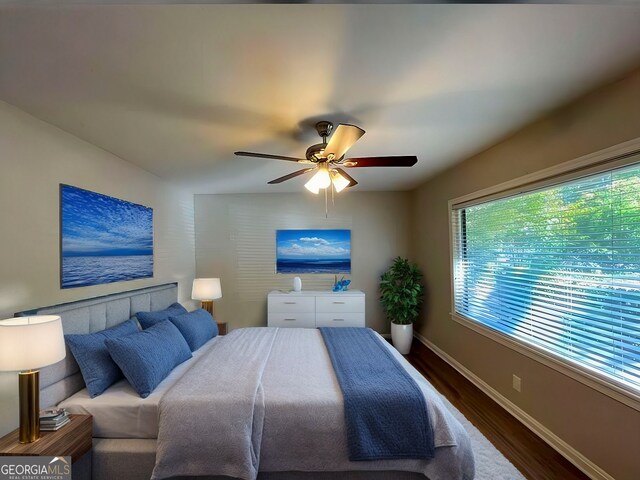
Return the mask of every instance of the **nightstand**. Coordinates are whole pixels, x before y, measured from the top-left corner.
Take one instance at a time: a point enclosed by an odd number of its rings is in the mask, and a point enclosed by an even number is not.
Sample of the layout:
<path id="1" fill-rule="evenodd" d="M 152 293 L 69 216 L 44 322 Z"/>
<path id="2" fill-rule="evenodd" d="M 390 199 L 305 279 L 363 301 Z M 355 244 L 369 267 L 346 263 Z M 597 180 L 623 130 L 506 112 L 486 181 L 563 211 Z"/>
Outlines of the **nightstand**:
<path id="1" fill-rule="evenodd" d="M 227 322 L 216 322 L 218 327 L 218 334 L 221 335 L 226 335 L 227 333 Z"/>
<path id="2" fill-rule="evenodd" d="M 92 415 L 70 415 L 70 422 L 56 431 L 42 431 L 39 439 L 32 443 L 20 444 L 18 440 L 18 428 L 0 439 L 0 456 L 72 456 L 72 475 L 74 480 L 91 478 L 92 419 Z"/>

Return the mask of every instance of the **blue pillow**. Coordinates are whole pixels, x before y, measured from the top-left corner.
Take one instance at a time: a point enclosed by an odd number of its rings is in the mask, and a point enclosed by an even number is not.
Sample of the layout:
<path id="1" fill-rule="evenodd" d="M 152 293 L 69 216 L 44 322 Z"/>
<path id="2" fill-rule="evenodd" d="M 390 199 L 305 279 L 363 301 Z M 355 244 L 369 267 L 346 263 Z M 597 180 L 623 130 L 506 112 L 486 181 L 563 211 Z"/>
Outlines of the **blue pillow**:
<path id="1" fill-rule="evenodd" d="M 142 398 L 146 398 L 157 386 L 176 366 L 192 357 L 189 346 L 180 332 L 170 321 L 165 320 L 133 335 L 106 340 L 105 344 L 112 358 L 120 368 L 131 385 Z"/>
<path id="2" fill-rule="evenodd" d="M 187 311 L 180 303 L 174 303 L 164 310 L 149 312 L 137 312 L 136 316 L 143 329 L 147 329 L 153 325 L 164 320 L 168 320 L 170 316 L 178 316 L 187 313 Z"/>
<path id="3" fill-rule="evenodd" d="M 217 324 L 209 313 L 201 308 L 192 312 L 176 316 L 169 317 L 169 320 L 176 326 L 187 342 L 192 352 L 195 351 L 203 345 L 210 339 L 218 335 L 218 329 Z"/>
<path id="4" fill-rule="evenodd" d="M 101 394 L 110 386 L 123 377 L 122 372 L 110 356 L 105 343 L 105 339 L 117 338 L 139 332 L 136 322 L 131 319 L 111 328 L 90 334 L 71 334 L 65 335 L 65 340 L 78 364 L 91 399 Z"/>

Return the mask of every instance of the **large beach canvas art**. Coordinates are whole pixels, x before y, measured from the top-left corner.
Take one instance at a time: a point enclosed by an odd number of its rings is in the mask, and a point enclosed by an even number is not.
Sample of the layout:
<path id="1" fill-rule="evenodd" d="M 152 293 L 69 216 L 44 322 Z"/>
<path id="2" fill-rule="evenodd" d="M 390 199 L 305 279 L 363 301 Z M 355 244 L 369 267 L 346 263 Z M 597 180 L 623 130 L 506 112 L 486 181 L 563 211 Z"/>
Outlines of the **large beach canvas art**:
<path id="1" fill-rule="evenodd" d="M 307 274 L 314 273 L 347 274 L 351 273 L 351 230 L 276 230 L 276 273 L 288 273 Z"/>
<path id="2" fill-rule="evenodd" d="M 152 277 L 153 273 L 153 209 L 147 207 L 72 186 L 60 184 L 61 236 L 61 289 L 94 285 Z"/>

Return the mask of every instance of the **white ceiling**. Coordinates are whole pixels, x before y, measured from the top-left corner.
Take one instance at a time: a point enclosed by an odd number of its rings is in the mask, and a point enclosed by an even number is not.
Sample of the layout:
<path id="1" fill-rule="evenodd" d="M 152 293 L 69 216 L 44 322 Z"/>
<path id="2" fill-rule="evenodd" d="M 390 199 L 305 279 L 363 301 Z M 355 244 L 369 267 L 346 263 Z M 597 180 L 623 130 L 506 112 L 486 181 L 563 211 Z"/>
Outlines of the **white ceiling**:
<path id="1" fill-rule="evenodd" d="M 36 116 L 160 176 L 185 185 L 196 193 L 272 192 L 301 191 L 305 176 L 271 187 L 265 182 L 298 169 L 296 164 L 281 161 L 234 157 L 235 149 L 303 157 L 306 147 L 319 141 L 311 126 L 319 119 L 355 123 L 368 132 L 349 152 L 351 156 L 418 155 L 418 164 L 411 168 L 357 169 L 349 171 L 360 183 L 356 190 L 403 190 L 413 188 L 428 176 L 487 147 L 543 113 L 640 65 L 640 7 L 579 5 L 207 5 L 153 6 L 0 7 L 0 98 Z"/>

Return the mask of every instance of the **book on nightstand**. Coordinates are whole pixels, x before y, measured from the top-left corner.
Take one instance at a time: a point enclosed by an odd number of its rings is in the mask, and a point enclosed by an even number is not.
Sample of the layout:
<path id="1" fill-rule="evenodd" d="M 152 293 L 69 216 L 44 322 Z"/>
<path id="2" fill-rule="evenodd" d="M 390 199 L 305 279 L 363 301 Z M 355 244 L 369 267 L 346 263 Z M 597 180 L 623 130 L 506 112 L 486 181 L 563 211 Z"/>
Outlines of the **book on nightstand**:
<path id="1" fill-rule="evenodd" d="M 69 423 L 70 419 L 67 413 L 64 409 L 53 409 L 49 410 L 44 410 L 40 412 L 40 431 L 55 431 L 59 429 L 63 426 Z"/>

